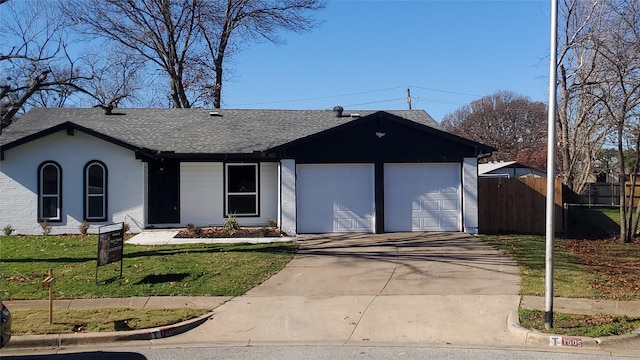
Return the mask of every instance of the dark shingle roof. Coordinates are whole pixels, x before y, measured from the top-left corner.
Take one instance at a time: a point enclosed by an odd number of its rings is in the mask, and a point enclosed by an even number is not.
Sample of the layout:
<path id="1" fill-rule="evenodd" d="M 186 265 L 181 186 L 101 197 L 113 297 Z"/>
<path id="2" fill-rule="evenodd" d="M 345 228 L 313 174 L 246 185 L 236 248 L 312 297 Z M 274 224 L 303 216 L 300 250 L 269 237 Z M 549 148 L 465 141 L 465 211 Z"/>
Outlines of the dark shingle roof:
<path id="1" fill-rule="evenodd" d="M 133 147 L 186 154 L 244 154 L 266 150 L 344 124 L 357 118 L 348 115 L 356 113 L 363 117 L 380 111 L 345 111 L 342 117 L 337 117 L 333 110 L 288 110 L 176 109 L 114 109 L 112 115 L 106 115 L 101 108 L 42 108 L 32 110 L 3 130 L 0 136 L 0 146 L 5 146 L 54 127 L 69 122 L 120 141 Z M 433 128 L 440 129 L 436 121 L 427 113 L 421 110 L 383 111 Z M 216 112 L 220 116 L 211 116 L 210 112 Z"/>

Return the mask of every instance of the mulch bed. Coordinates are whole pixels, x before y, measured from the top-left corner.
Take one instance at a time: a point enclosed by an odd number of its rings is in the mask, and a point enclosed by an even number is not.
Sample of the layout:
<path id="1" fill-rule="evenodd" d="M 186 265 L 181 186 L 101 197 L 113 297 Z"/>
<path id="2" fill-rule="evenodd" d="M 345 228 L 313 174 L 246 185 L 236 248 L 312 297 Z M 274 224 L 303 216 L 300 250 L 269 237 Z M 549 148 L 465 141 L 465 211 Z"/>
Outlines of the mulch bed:
<path id="1" fill-rule="evenodd" d="M 202 228 L 196 227 L 179 231 L 175 238 L 247 238 L 270 237 L 279 237 L 283 236 L 279 228 L 271 227 L 250 228 L 228 229 L 220 227 Z"/>

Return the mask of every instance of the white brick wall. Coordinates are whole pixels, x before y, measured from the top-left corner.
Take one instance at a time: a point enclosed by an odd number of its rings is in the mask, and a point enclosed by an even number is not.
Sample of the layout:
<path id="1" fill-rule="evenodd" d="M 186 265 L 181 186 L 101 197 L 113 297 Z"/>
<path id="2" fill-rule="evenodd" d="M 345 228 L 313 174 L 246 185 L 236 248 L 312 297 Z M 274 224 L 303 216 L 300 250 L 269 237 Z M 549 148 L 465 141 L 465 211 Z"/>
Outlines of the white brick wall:
<path id="1" fill-rule="evenodd" d="M 100 225 L 125 221 L 129 223 L 132 231 L 140 230 L 131 219 L 135 219 L 138 223 L 144 223 L 143 208 L 144 195 L 142 191 L 144 165 L 140 160 L 136 160 L 134 152 L 77 131 L 74 136 L 67 136 L 65 130 L 5 151 L 5 160 L 0 162 L 0 228 L 10 225 L 17 231 L 13 234 L 42 234 L 42 230 L 37 220 L 37 171 L 40 164 L 46 161 L 55 161 L 62 167 L 62 222 L 51 222 L 52 228 L 51 234 L 78 233 L 83 219 L 83 173 L 86 163 L 93 160 L 101 160 L 108 167 L 108 222 L 91 222 L 90 232 L 97 232 Z"/>
<path id="2" fill-rule="evenodd" d="M 191 223 L 200 226 L 222 226 L 225 220 L 224 215 L 224 163 L 217 163 L 199 162 L 197 163 L 181 163 L 180 170 L 180 200 L 181 226 Z M 278 163 L 261 163 L 259 167 L 260 197 L 260 217 L 237 217 L 238 223 L 242 226 L 265 226 L 269 220 L 277 220 L 278 199 L 277 178 Z"/>

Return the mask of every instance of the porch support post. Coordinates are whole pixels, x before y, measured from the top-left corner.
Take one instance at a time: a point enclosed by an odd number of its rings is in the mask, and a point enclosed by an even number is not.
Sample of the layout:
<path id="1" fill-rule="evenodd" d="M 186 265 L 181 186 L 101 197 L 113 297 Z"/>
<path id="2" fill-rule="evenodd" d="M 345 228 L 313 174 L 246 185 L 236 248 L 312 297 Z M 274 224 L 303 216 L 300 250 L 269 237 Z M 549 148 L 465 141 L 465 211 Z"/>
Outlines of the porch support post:
<path id="1" fill-rule="evenodd" d="M 384 213 L 384 165 L 381 161 L 377 161 L 374 166 L 374 198 L 375 220 L 374 229 L 376 234 L 380 234 L 385 232 L 384 223 L 385 214 Z"/>
<path id="2" fill-rule="evenodd" d="M 280 229 L 290 236 L 293 236 L 297 234 L 296 193 L 296 164 L 294 159 L 284 159 L 280 161 L 279 186 L 279 223 Z"/>
<path id="3" fill-rule="evenodd" d="M 463 209 L 462 213 L 463 231 L 474 235 L 478 233 L 478 179 L 478 163 L 477 158 L 473 158 L 464 158 L 462 169 L 462 182 L 463 190 L 462 199 Z"/>

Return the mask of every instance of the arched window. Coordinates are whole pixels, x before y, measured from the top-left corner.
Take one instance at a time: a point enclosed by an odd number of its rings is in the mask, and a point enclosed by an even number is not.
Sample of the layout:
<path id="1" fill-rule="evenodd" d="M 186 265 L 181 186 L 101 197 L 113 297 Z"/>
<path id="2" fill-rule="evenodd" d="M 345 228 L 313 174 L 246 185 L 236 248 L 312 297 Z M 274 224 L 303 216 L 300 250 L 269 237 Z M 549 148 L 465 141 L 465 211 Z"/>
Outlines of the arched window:
<path id="1" fill-rule="evenodd" d="M 61 194 L 62 184 L 62 173 L 60 165 L 52 161 L 48 161 L 41 164 L 38 169 L 38 221 L 61 221 L 62 198 Z"/>
<path id="2" fill-rule="evenodd" d="M 84 175 L 84 216 L 86 221 L 103 221 L 107 220 L 107 169 L 103 162 L 97 161 L 91 161 L 85 166 Z"/>

